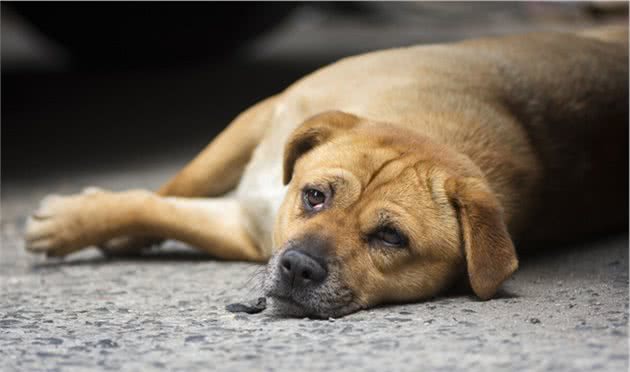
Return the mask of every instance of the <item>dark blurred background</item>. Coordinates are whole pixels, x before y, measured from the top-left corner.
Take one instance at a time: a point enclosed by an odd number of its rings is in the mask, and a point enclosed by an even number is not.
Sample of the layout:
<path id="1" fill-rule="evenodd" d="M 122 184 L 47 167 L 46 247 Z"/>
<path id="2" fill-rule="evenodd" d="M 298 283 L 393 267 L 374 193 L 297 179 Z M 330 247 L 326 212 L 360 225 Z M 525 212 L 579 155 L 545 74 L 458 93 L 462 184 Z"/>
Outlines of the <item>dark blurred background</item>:
<path id="1" fill-rule="evenodd" d="M 165 164 L 178 167 L 195 154 L 238 113 L 256 101 L 279 91 L 301 76 L 344 56 L 372 50 L 421 43 L 438 42 L 532 30 L 567 30 L 609 23 L 628 23 L 628 3 L 535 3 L 447 3 L 253 3 L 241 2 L 219 3 L 151 3 L 1 2 L 1 73 L 2 181 L 45 182 L 63 174 L 149 167 Z"/>

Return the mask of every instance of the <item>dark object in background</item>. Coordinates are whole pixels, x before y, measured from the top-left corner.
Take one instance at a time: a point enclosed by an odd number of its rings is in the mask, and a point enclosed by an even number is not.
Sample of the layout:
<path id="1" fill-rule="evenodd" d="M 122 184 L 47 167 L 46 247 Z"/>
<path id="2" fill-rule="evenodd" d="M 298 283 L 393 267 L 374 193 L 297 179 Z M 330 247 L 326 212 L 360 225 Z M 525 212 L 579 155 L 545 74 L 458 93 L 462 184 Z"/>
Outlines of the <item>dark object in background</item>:
<path id="1" fill-rule="evenodd" d="M 266 309 L 266 297 L 260 297 L 256 300 L 244 304 L 242 303 L 238 303 L 230 304 L 226 306 L 226 310 L 230 312 L 235 313 L 244 312 L 250 314 L 254 314 L 259 313 Z"/>
<path id="2" fill-rule="evenodd" d="M 118 173 L 123 167 L 140 168 L 139 164 L 178 164 L 191 159 L 240 112 L 260 100 L 284 89 L 295 80 L 341 57 L 387 47 L 454 40 L 479 36 L 529 30 L 551 24 L 569 26 L 593 24 L 592 16 L 584 14 L 583 8 L 590 3 L 506 2 L 437 3 L 429 2 L 357 2 L 272 3 L 108 2 L 88 3 L 66 2 L 6 2 L 2 2 L 2 47 L 2 175 L 4 180 L 58 177 L 59 172 L 77 173 L 105 169 Z M 627 6 L 625 2 L 625 7 L 616 18 L 627 23 Z M 610 22 L 611 11 L 604 11 L 598 21 Z M 28 51 L 26 60 L 17 58 L 24 49 Z M 44 51 L 38 50 L 36 41 L 38 37 Z M 7 46 L 17 44 L 19 53 Z M 4 43 L 10 35 L 13 43 Z"/>
<path id="3" fill-rule="evenodd" d="M 83 64 L 105 67 L 132 67 L 152 65 L 160 66 L 192 63 L 224 55 L 234 50 L 247 41 L 279 23 L 297 4 L 288 2 L 253 3 L 249 2 L 228 3 L 224 2 L 157 2 L 150 5 L 136 2 L 93 2 L 88 3 L 62 2 L 15 2 L 8 5 L 16 12 L 28 20 L 43 33 L 59 43 Z"/>

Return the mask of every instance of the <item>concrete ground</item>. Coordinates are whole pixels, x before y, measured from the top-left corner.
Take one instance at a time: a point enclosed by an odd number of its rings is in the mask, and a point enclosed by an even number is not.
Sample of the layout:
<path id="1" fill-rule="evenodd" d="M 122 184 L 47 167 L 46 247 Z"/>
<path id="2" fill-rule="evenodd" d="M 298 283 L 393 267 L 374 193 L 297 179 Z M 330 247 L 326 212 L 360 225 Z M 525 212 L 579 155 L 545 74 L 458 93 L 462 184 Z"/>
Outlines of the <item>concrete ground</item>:
<path id="1" fill-rule="evenodd" d="M 445 10 L 444 5 L 426 4 L 422 25 L 407 33 L 416 18 L 388 13 L 400 28 L 374 21 L 367 26 L 354 19 L 335 18 L 302 10 L 250 49 L 250 62 L 166 74 L 149 72 L 123 76 L 78 74 L 71 72 L 43 73 L 28 77 L 3 76 L 2 209 L 0 251 L 0 371 L 169 370 L 277 370 L 320 371 L 329 370 L 558 371 L 628 371 L 628 234 L 607 236 L 565 247 L 547 247 L 521 259 L 521 269 L 505 285 L 499 297 L 484 303 L 466 295 L 450 295 L 422 303 L 388 306 L 329 320 L 287 319 L 265 312 L 255 315 L 227 313 L 225 305 L 256 297 L 256 264 L 217 262 L 175 242 L 142 259 L 105 259 L 93 248 L 58 261 L 30 255 L 22 249 L 22 227 L 26 217 L 46 193 L 74 193 L 91 184 L 115 190 L 137 187 L 154 188 L 167 179 L 220 129 L 220 125 L 252 101 L 272 93 L 315 66 L 357 48 L 375 48 L 392 42 L 445 40 L 486 33 L 554 26 L 577 26 L 590 23 L 567 4 L 541 18 L 535 10 L 497 4 L 477 6 L 478 22 L 466 27 L 455 21 L 464 10 Z M 373 36 L 353 41 L 363 28 L 371 30 Z M 300 35 L 316 47 L 301 49 Z M 245 90 L 233 81 L 256 81 Z M 103 131 L 106 122 L 118 124 Z M 447 19 L 454 27 L 440 27 Z M 318 26 L 327 31 L 310 32 Z"/>
<path id="2" fill-rule="evenodd" d="M 124 169 L 115 173 L 73 175 L 70 180 L 58 180 L 34 185 L 3 183 L 0 277 L 0 371 L 125 369 L 130 370 L 270 370 L 333 371 L 342 369 L 376 371 L 390 370 L 413 371 L 421 370 L 468 371 L 474 370 L 625 371 L 628 367 L 628 236 L 613 236 L 524 259 L 517 274 L 507 282 L 500 297 L 483 303 L 470 296 L 447 296 L 423 303 L 383 307 L 357 313 L 340 319 L 318 320 L 279 318 L 265 312 L 257 315 L 236 315 L 225 311 L 226 304 L 256 297 L 255 285 L 257 265 L 213 261 L 170 242 L 163 253 L 136 260 L 106 260 L 94 249 L 59 260 L 47 260 L 22 251 L 21 228 L 26 215 L 46 192 L 77 192 L 84 185 L 99 184 L 116 190 L 140 179 L 150 187 L 172 170 L 165 164 L 154 168 Z"/>

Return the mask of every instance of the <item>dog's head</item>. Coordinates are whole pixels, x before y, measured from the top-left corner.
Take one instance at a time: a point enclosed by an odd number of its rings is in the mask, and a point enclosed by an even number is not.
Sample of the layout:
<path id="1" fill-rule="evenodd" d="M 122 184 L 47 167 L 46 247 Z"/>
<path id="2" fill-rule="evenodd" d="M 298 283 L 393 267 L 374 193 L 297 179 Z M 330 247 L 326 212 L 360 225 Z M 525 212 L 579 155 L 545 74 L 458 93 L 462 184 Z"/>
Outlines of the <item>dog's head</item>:
<path id="1" fill-rule="evenodd" d="M 284 182 L 289 185 L 286 197 L 279 211 L 274 231 L 275 253 L 268 264 L 265 285 L 266 292 L 285 313 L 320 317 L 339 316 L 381 303 L 419 300 L 433 296 L 448 287 L 465 274 L 471 287 L 478 297 L 485 299 L 492 297 L 500 284 L 517 269 L 517 261 L 513 245 L 503 220 L 500 204 L 478 170 L 467 158 L 412 132 L 340 112 L 327 112 L 307 120 L 292 135 L 286 145 L 284 159 Z"/>

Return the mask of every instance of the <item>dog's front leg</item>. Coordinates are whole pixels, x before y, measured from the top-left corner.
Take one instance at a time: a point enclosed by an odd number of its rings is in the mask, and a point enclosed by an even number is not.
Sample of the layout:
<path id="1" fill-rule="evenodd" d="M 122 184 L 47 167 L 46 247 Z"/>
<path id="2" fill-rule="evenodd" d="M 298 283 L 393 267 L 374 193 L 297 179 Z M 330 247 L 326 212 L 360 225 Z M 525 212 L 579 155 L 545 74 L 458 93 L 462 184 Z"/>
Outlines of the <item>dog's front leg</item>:
<path id="1" fill-rule="evenodd" d="M 68 196 L 50 196 L 44 199 L 40 207 L 28 220 L 25 237 L 25 246 L 27 250 L 37 253 L 45 253 L 52 256 L 63 256 L 89 246 L 93 246 L 122 235 L 143 235 L 180 240 L 204 251 L 218 258 L 238 260 L 261 261 L 266 259 L 244 229 L 244 218 L 238 201 L 226 198 L 198 199 L 163 197 L 149 191 L 135 190 L 116 193 L 90 188 L 80 194 Z"/>
<path id="2" fill-rule="evenodd" d="M 237 184 L 254 150 L 263 137 L 267 129 L 271 125 L 277 96 L 272 96 L 246 110 L 235 118 L 224 131 L 220 134 L 187 165 L 157 191 L 158 195 L 167 196 L 197 197 L 214 196 L 219 196 L 233 189 Z M 107 255 L 120 255 L 137 254 L 142 248 L 161 242 L 159 238 L 152 236 L 126 235 L 103 243 L 100 247 Z"/>

